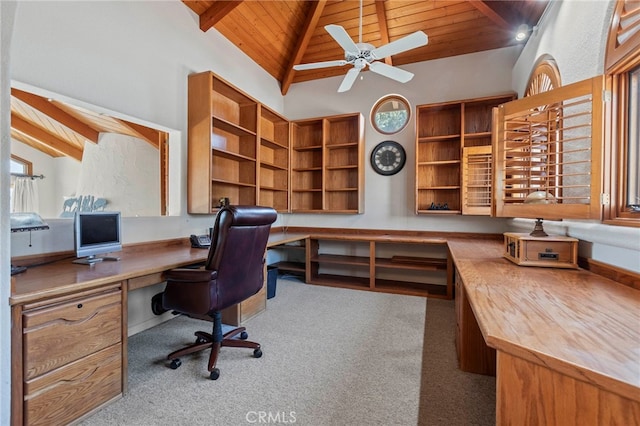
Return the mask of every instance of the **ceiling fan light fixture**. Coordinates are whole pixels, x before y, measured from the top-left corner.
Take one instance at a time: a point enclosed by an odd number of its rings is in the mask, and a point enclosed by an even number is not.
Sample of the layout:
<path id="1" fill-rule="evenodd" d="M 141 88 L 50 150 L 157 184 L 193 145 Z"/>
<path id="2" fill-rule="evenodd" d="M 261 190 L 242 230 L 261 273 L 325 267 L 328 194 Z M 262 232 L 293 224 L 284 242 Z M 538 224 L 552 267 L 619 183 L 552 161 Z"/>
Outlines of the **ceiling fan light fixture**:
<path id="1" fill-rule="evenodd" d="M 522 24 L 517 27 L 517 29 L 515 35 L 515 39 L 518 41 L 522 41 L 526 39 L 528 35 L 529 31 L 529 28 L 527 24 Z"/>
<path id="2" fill-rule="evenodd" d="M 334 24 L 329 24 L 324 27 L 329 34 L 344 50 L 345 59 L 304 64 L 297 64 L 293 66 L 293 70 L 300 71 L 351 64 L 354 67 L 349 69 L 337 91 L 344 92 L 349 90 L 357 79 L 359 72 L 367 68 L 375 73 L 397 81 L 401 83 L 405 83 L 412 79 L 414 75 L 408 71 L 376 61 L 426 45 L 429 37 L 422 31 L 418 31 L 395 40 L 377 48 L 370 44 L 362 42 L 362 0 L 360 4 L 359 31 L 359 38 L 357 44 L 342 26 Z"/>

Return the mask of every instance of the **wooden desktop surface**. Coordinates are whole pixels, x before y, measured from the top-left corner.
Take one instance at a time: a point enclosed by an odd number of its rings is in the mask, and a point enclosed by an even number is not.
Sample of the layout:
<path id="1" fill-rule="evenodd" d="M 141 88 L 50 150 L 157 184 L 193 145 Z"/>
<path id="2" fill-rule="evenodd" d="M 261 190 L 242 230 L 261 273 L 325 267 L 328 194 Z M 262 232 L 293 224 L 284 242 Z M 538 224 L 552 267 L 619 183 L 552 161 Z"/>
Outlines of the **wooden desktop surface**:
<path id="1" fill-rule="evenodd" d="M 14 276 L 12 292 L 10 298 L 10 305 L 21 304 L 94 288 L 110 283 L 162 272 L 174 268 L 200 262 L 206 260 L 207 250 L 191 248 L 188 239 L 135 245 L 124 247 L 122 252 L 113 254 L 120 256 L 121 260 L 117 261 L 102 261 L 91 266 L 72 263 L 75 257 L 64 259 L 48 264 L 29 268 L 26 272 Z"/>
<path id="2" fill-rule="evenodd" d="M 456 266 L 462 278 L 470 304 L 487 344 L 497 350 L 592 385 L 596 388 L 605 389 L 636 402 L 640 401 L 640 291 L 584 270 L 577 270 L 518 266 L 502 257 L 502 242 L 477 241 L 450 239 L 448 243 Z"/>
<path id="3" fill-rule="evenodd" d="M 91 266 L 72 263 L 75 258 L 71 252 L 68 257 L 45 265 L 31 267 L 25 272 L 12 277 L 12 289 L 10 297 L 10 305 L 17 305 L 94 288 L 118 281 L 139 279 L 146 276 L 153 276 L 167 270 L 205 261 L 209 250 L 191 248 L 189 238 L 128 245 L 124 247 L 122 252 L 113 254 L 120 257 L 120 261 L 102 261 Z M 273 233 L 269 239 L 268 246 L 271 246 L 304 239 L 306 235 L 298 234 Z M 150 280 L 147 285 L 155 284 L 163 280 Z"/>

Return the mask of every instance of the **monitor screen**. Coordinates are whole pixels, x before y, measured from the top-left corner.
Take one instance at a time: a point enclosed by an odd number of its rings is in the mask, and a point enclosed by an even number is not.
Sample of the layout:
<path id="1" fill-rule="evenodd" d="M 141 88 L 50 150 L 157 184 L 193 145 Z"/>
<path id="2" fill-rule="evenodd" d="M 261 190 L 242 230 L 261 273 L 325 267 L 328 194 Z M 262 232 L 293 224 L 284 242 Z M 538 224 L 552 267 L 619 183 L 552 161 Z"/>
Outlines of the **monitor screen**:
<path id="1" fill-rule="evenodd" d="M 88 256 L 92 259 L 96 259 L 96 255 L 119 251 L 122 249 L 121 242 L 121 227 L 120 212 L 76 212 L 74 220 L 74 236 L 76 256 L 79 258 Z"/>

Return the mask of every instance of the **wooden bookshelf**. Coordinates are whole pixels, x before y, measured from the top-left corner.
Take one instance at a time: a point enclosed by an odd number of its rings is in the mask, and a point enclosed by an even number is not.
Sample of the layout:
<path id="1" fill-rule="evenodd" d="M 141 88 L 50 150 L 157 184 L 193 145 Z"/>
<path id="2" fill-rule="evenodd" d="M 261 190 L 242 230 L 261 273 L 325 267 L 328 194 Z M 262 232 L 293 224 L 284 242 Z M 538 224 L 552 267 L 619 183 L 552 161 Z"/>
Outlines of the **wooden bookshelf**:
<path id="1" fill-rule="evenodd" d="M 222 198 L 228 198 L 231 204 L 261 205 L 269 206 L 281 211 L 289 211 L 289 121 L 274 112 L 211 72 L 203 72 L 188 77 L 188 212 L 192 214 L 211 214 L 216 212 Z"/>
<path id="2" fill-rule="evenodd" d="M 357 113 L 294 121 L 292 125 L 291 172 L 291 211 L 296 212 L 323 212 L 353 214 L 362 213 L 363 204 L 363 118 L 361 114 Z"/>
<path id="3" fill-rule="evenodd" d="M 233 204 L 256 204 L 257 173 L 256 168 L 257 153 L 258 103 L 209 71 L 189 76 L 188 83 L 188 213 L 212 214 L 218 206 L 220 198 L 227 197 Z"/>
<path id="4" fill-rule="evenodd" d="M 463 176 L 470 166 L 463 164 L 465 158 L 469 159 L 470 150 L 464 157 L 464 149 L 474 147 L 492 147 L 492 108 L 513 99 L 513 94 L 491 97 L 417 106 L 416 121 L 416 179 L 415 210 L 417 214 L 490 214 L 490 208 L 481 210 L 470 209 L 465 205 L 474 193 L 463 186 L 466 181 Z M 485 199 L 485 193 L 477 194 Z M 489 185 L 489 200 L 491 198 Z"/>
<path id="5" fill-rule="evenodd" d="M 282 116 L 261 105 L 260 110 L 260 123 L 259 172 L 259 182 L 258 205 L 270 206 L 279 211 L 289 211 L 289 159 L 290 137 L 290 122 Z"/>

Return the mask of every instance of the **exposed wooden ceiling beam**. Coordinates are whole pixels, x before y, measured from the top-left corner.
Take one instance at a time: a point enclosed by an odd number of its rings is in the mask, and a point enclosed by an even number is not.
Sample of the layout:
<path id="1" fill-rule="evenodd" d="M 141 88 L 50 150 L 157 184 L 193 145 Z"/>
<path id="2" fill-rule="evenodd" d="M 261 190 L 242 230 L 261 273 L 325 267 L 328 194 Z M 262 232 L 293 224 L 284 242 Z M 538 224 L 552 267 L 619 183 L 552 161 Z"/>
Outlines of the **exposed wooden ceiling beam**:
<path id="1" fill-rule="evenodd" d="M 56 150 L 52 149 L 46 145 L 34 139 L 29 136 L 14 129 L 11 129 L 10 134 L 12 139 L 22 143 L 35 149 L 43 153 L 52 157 L 61 157 L 65 155 Z"/>
<path id="2" fill-rule="evenodd" d="M 316 28 L 323 11 L 326 4 L 326 0 L 313 1 L 307 14 L 306 13 L 307 18 L 301 32 L 301 36 L 297 38 L 297 43 L 290 60 L 287 66 L 286 71 L 281 83 L 281 94 L 285 96 L 293 80 L 294 73 L 293 66 L 299 63 L 302 58 L 310 40 Z"/>
<path id="3" fill-rule="evenodd" d="M 376 11 L 377 16 L 380 29 L 380 34 L 382 45 L 388 44 L 390 42 L 386 15 L 383 1 L 375 1 Z M 392 59 L 389 55 L 388 57 L 384 58 L 384 62 L 388 65 L 393 65 Z"/>
<path id="4" fill-rule="evenodd" d="M 164 133 L 151 128 L 127 121 L 123 120 L 117 120 L 124 126 L 128 127 L 133 132 L 137 134 L 139 138 L 143 140 L 153 146 L 154 148 L 159 149 L 161 141 L 161 133 Z"/>
<path id="5" fill-rule="evenodd" d="M 18 89 L 12 88 L 11 95 L 38 111 L 74 131 L 93 143 L 98 143 L 99 131 L 73 116 L 64 111 L 45 98 L 34 94 L 22 91 Z"/>
<path id="6" fill-rule="evenodd" d="M 217 0 L 207 10 L 200 15 L 200 29 L 205 32 L 212 27 L 240 4 L 244 0 Z"/>
<path id="7" fill-rule="evenodd" d="M 474 0 L 468 0 L 470 4 L 471 4 L 488 18 L 496 24 L 502 28 L 509 30 L 513 29 L 513 25 L 508 22 L 503 16 L 498 13 L 490 6 L 488 1 Z"/>
<path id="8" fill-rule="evenodd" d="M 39 127 L 35 126 L 18 116 L 12 113 L 11 116 L 11 127 L 17 131 L 25 134 L 30 137 L 39 141 L 53 149 L 68 156 L 80 161 L 82 160 L 82 150 L 51 134 Z"/>

